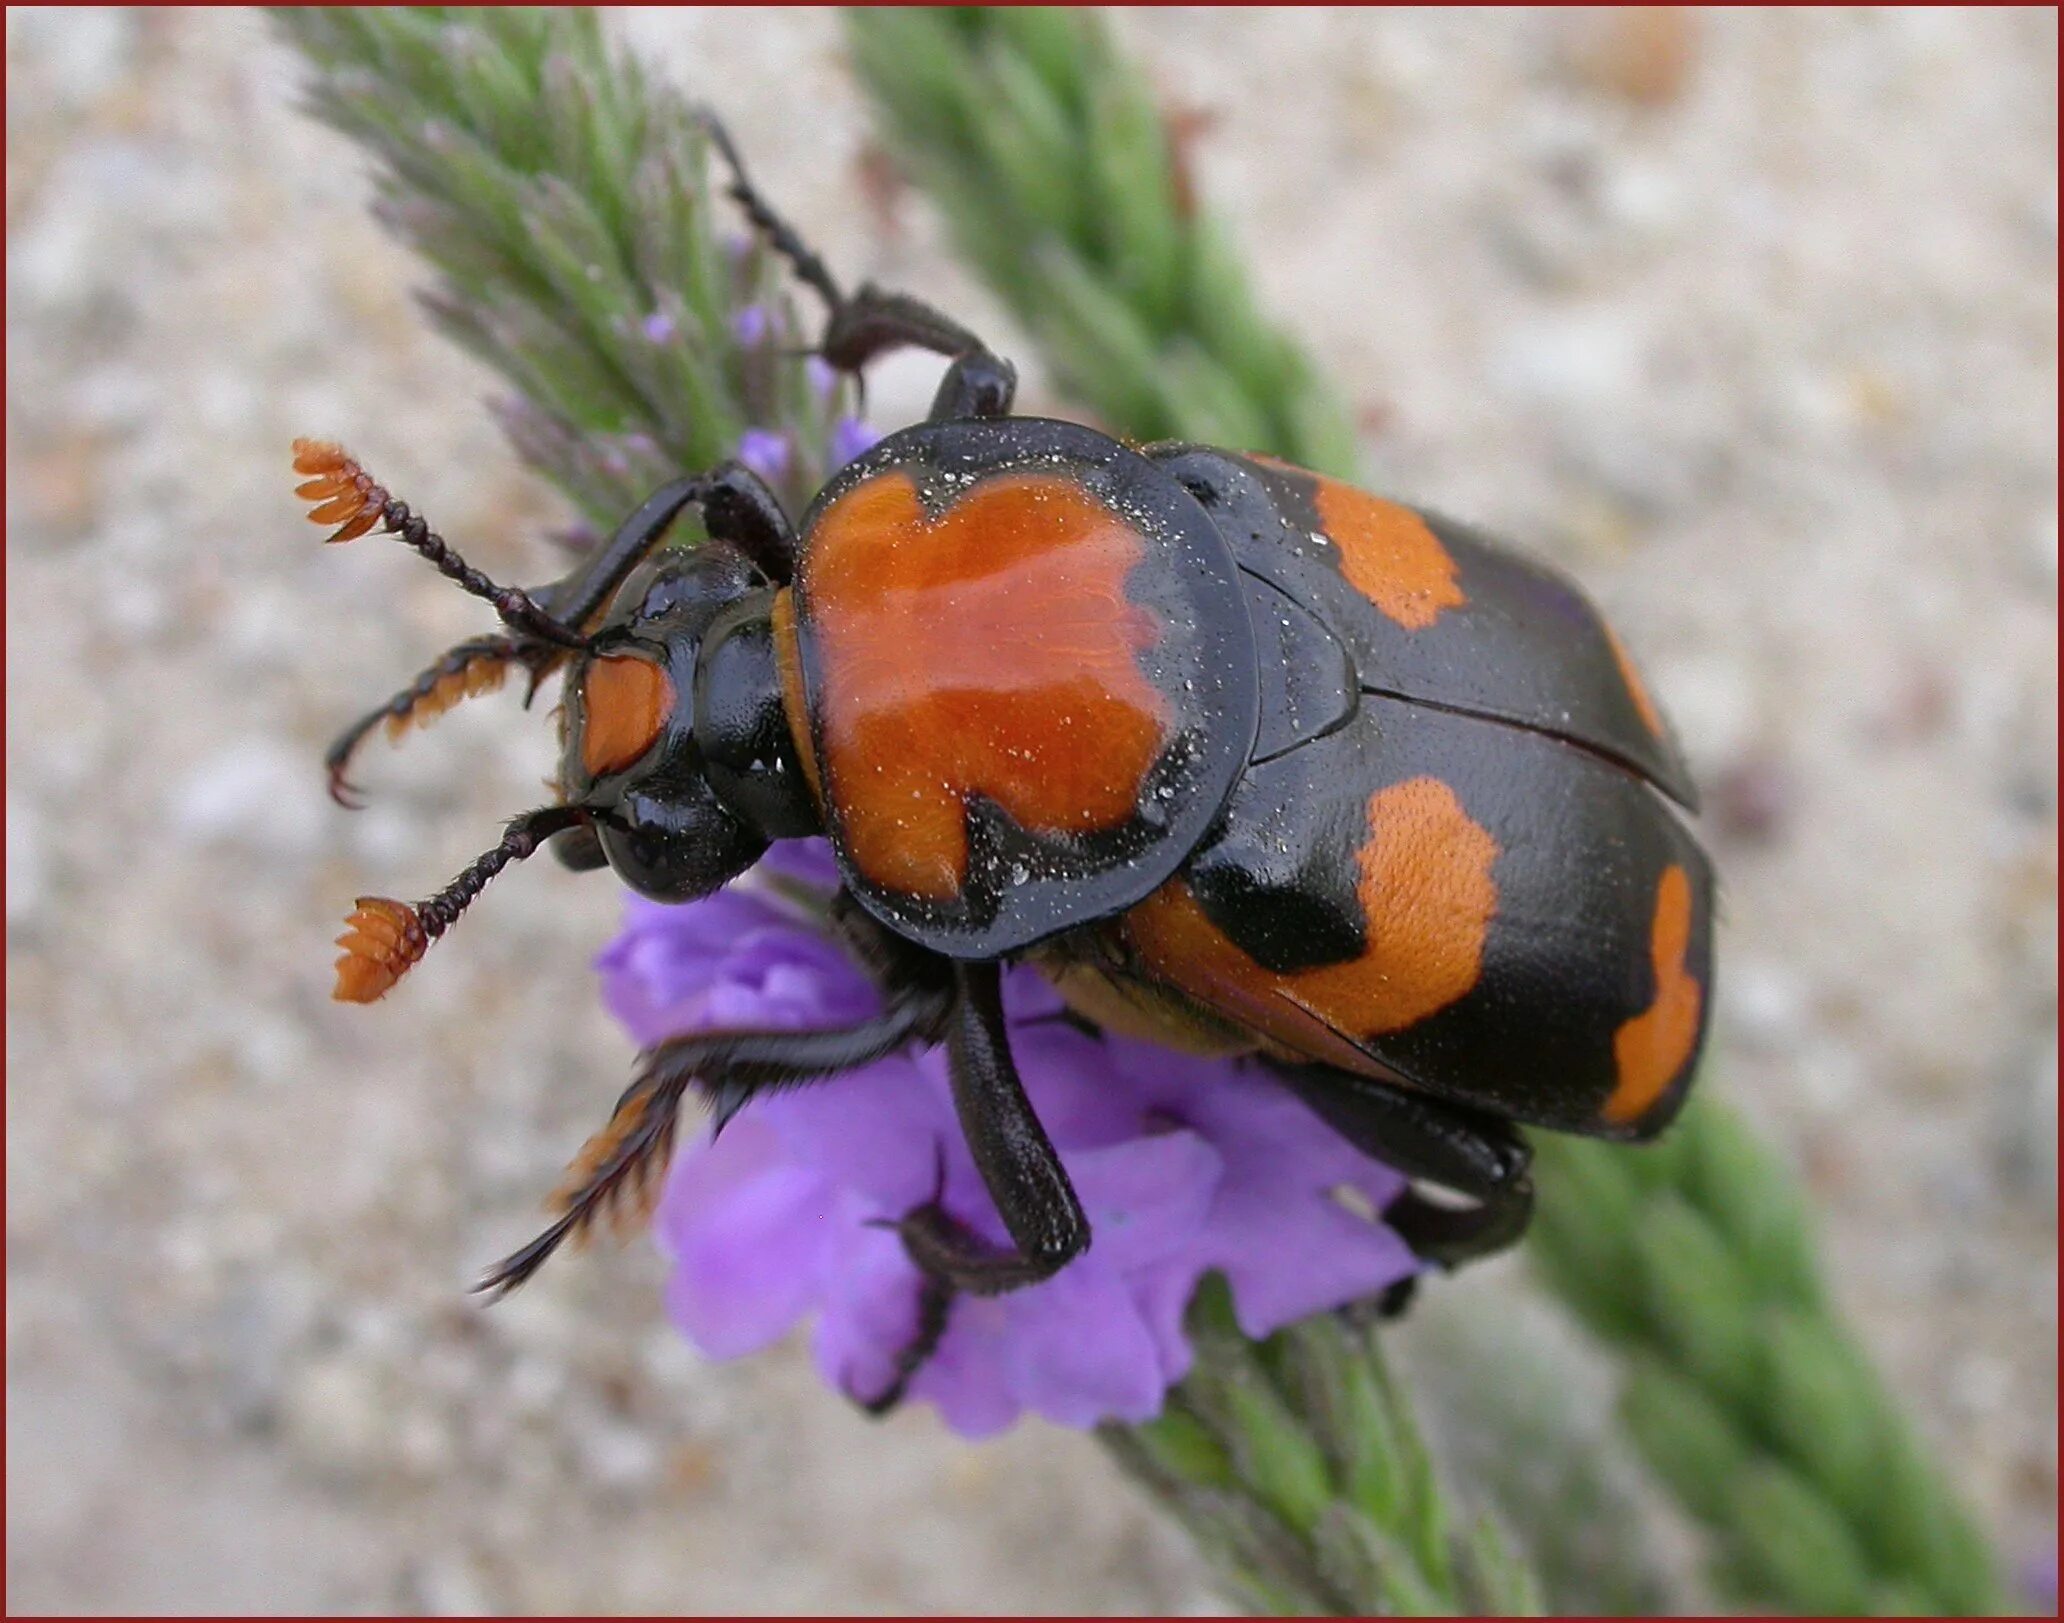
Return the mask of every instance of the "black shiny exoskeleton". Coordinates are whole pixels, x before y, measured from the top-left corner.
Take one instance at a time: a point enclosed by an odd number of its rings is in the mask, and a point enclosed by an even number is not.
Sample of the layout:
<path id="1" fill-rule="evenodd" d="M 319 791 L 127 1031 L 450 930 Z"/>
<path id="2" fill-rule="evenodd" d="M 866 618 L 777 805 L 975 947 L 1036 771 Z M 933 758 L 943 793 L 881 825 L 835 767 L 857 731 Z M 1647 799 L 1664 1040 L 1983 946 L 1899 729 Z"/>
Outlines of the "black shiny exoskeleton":
<path id="1" fill-rule="evenodd" d="M 496 849 L 419 907 L 363 898 L 342 943 L 338 996 L 381 996 L 499 869 L 552 838 L 571 867 L 610 867 L 641 893 L 674 901 L 706 895 L 752 866 L 775 839 L 828 834 L 844 882 L 830 919 L 882 988 L 882 1012 L 842 1031 L 711 1033 L 658 1046 L 577 1168 L 559 1221 L 486 1281 L 506 1290 L 665 1159 L 683 1094 L 699 1087 L 722 1122 L 758 1091 L 831 1076 L 912 1043 L 945 1044 L 963 1128 L 1013 1245 L 996 1252 L 932 1202 L 902 1219 L 904 1243 L 935 1285 L 923 1343 L 935 1339 L 952 1291 L 995 1292 L 1045 1279 L 1091 1243 L 1086 1218 L 1013 1068 L 998 986 L 1004 962 L 1038 964 L 1082 1020 L 1210 1051 L 1258 1054 L 1336 1130 L 1401 1170 L 1470 1198 L 1466 1209 L 1408 1194 L 1385 1216 L 1426 1256 L 1448 1264 L 1511 1243 L 1531 1207 L 1527 1152 L 1511 1123 L 1638 1140 L 1667 1124 L 1688 1087 L 1711 1005 L 1712 872 L 1669 802 L 1693 798 L 1683 760 L 1615 635 L 1574 585 L 1462 526 L 1257 455 L 1186 445 L 1134 447 L 1081 425 L 1011 416 L 1013 369 L 929 307 L 869 288 L 849 298 L 749 186 L 720 130 L 711 133 L 735 171 L 733 194 L 831 310 L 821 354 L 851 371 L 898 344 L 952 358 L 930 416 L 841 469 L 794 525 L 762 483 L 736 463 L 667 485 L 568 579 L 535 594 L 495 587 L 333 447 L 301 447 L 305 489 L 343 539 L 383 525 L 501 612 L 508 633 L 465 644 L 338 743 L 333 785 L 368 726 L 430 712 L 514 669 L 567 674 L 560 802 L 516 818 Z M 712 539 L 689 553 L 659 550 L 670 523 L 692 504 Z"/>

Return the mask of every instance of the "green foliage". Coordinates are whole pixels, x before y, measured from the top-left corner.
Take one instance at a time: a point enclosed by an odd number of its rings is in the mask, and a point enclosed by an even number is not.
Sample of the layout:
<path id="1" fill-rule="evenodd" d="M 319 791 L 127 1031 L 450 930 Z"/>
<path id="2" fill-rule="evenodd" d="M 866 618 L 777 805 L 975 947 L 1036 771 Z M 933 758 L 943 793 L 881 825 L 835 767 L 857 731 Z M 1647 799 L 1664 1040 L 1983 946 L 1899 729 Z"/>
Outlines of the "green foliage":
<path id="1" fill-rule="evenodd" d="M 1232 1592 L 1259 1611 L 1323 1615 L 1538 1615 L 1543 1607 L 1537 1584 L 1492 1523 L 1481 1520 L 1459 1534 L 1427 1450 L 1369 1328 L 1340 1315 L 1320 1315 L 1256 1345 L 1238 1332 L 1225 1282 L 1213 1275 L 1200 1289 L 1187 1319 L 1197 1358 L 1160 1417 L 1140 1427 L 1107 1426 L 1099 1433 L 1115 1457 L 1182 1520 Z"/>
<path id="2" fill-rule="evenodd" d="M 847 16 L 853 61 L 879 112 L 881 132 L 899 161 L 940 201 L 959 248 L 1033 334 L 1060 384 L 1105 421 L 1140 439 L 1185 437 L 1275 451 L 1329 472 L 1352 473 L 1357 456 L 1354 432 L 1302 350 L 1261 316 L 1230 237 L 1191 202 L 1179 141 L 1094 11 L 1069 8 L 890 8 L 855 9 Z"/>
<path id="3" fill-rule="evenodd" d="M 274 19 L 316 68 L 307 92 L 311 112 L 358 141 L 376 161 L 378 216 L 436 269 L 437 283 L 423 300 L 438 329 L 505 378 L 516 393 L 496 407 L 519 455 L 560 486 L 593 523 L 611 527 L 662 481 L 733 455 L 749 427 L 785 433 L 789 462 L 775 486 L 800 506 L 825 474 L 831 427 L 846 401 L 847 387 L 806 365 L 782 266 L 713 207 L 705 138 L 688 103 L 606 42 L 594 11 L 582 9 L 277 8 Z M 740 317 L 754 306 L 767 316 L 757 342 L 741 340 Z"/>
<path id="4" fill-rule="evenodd" d="M 1803 1194 L 1790 1171 L 1717 1101 L 1699 1099 L 1657 1147 L 1636 1151 L 1550 1138 L 1538 1145 L 1543 1195 L 1530 1246 L 1542 1274 L 1600 1337 L 1629 1359 L 1621 1411 L 1627 1428 L 1656 1472 L 1715 1537 L 1717 1581 L 1742 1600 L 1804 1611 L 1997 1613 L 2007 1609 L 1988 1549 L 1829 1301 L 1817 1272 Z"/>

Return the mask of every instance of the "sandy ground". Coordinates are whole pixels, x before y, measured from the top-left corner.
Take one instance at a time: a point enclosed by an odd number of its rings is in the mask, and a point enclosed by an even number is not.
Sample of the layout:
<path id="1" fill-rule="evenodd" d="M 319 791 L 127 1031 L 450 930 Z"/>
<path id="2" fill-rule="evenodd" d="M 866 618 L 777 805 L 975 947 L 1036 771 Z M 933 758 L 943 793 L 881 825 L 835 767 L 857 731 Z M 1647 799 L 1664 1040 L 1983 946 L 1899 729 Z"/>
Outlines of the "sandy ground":
<path id="1" fill-rule="evenodd" d="M 661 1320 L 650 1248 L 591 1256 L 490 1313 L 461 1295 L 475 1268 L 527 1233 L 537 1197 L 621 1083 L 630 1049 L 598 1010 L 587 962 L 615 921 L 612 887 L 541 866 L 503 880 L 454 948 L 373 1013 L 328 1003 L 328 936 L 353 893 L 420 890 L 467 860 L 549 766 L 544 726 L 503 700 L 371 762 L 374 807 L 352 819 L 323 800 L 316 759 L 336 725 L 480 616 L 398 552 L 324 551 L 297 513 L 283 451 L 294 433 L 344 436 L 495 574 L 542 574 L 555 503 L 517 473 L 477 405 L 485 381 L 414 322 L 409 261 L 368 227 L 355 155 L 291 110 L 295 67 L 251 14 L 13 12 L 8 15 L 8 1582 L 15 1610 L 1197 1610 L 1214 1604 L 1192 1558 L 1078 1438 L 1036 1427 L 969 1449 L 918 1413 L 870 1426 L 817 1387 L 797 1349 L 724 1368 L 700 1363 Z M 1716 13 L 1659 53 L 1570 14 L 1209 13 L 1122 17 L 1167 94 L 1210 115 L 1195 152 L 1203 185 L 1249 246 L 1268 297 L 1356 391 L 1385 486 L 1518 534 L 1581 573 L 1641 650 L 1713 793 L 1706 827 L 1728 881 L 1717 1085 L 1799 1156 L 1822 1203 L 1833 1275 L 1889 1374 L 2014 1557 L 2049 1545 L 2055 1504 L 2055 21 L 2052 13 Z M 828 13 L 636 13 L 625 29 L 730 114 L 765 180 L 849 272 L 907 284 L 1012 335 L 949 265 L 921 201 L 874 211 L 854 184 L 864 125 Z M 1450 1289 L 1491 1312 L 1523 1282 L 1502 1264 Z M 877 393 L 892 423 L 922 400 L 922 367 Z"/>

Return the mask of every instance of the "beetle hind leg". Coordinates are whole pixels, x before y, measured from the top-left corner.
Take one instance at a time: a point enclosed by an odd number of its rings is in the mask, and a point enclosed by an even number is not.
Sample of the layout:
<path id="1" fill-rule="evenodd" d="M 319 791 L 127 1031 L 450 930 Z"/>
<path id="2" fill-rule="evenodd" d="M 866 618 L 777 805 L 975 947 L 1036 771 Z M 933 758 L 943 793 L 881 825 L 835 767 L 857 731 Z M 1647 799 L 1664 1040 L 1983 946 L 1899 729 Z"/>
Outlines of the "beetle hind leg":
<path id="1" fill-rule="evenodd" d="M 1514 1129 L 1499 1119 L 1416 1092 L 1328 1066 L 1276 1066 L 1277 1073 L 1306 1106 L 1357 1148 L 1409 1178 L 1437 1184 L 1475 1201 L 1465 1209 L 1439 1203 L 1410 1188 L 1391 1205 L 1383 1219 L 1419 1257 L 1448 1269 L 1511 1247 L 1523 1235 L 1531 1218 L 1534 1195 L 1529 1169 L 1532 1153 Z"/>

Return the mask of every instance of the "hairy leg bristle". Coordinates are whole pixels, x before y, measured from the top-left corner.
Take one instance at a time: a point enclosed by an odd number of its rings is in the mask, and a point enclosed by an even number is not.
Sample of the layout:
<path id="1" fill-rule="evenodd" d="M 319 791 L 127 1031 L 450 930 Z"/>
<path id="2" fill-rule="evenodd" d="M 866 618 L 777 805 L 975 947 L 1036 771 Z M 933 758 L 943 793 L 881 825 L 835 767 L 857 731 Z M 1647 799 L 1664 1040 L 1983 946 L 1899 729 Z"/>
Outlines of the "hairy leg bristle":
<path id="1" fill-rule="evenodd" d="M 375 730 L 383 730 L 392 742 L 412 728 L 426 723 L 465 699 L 502 688 L 512 667 L 521 663 L 531 671 L 533 684 L 564 662 L 558 649 L 529 652 L 525 644 L 505 636 L 491 636 L 460 643 L 383 704 L 359 718 L 334 741 L 325 758 L 331 798 L 349 809 L 361 803 L 347 773 L 359 747 Z"/>
<path id="2" fill-rule="evenodd" d="M 509 672 L 510 654 L 492 651 L 476 654 L 461 667 L 441 674 L 406 707 L 386 713 L 383 729 L 390 740 L 397 740 L 413 727 L 427 723 L 463 700 L 502 688 Z"/>
<path id="3" fill-rule="evenodd" d="M 686 1074 L 645 1074 L 626 1090 L 607 1124 L 584 1144 L 546 1205 L 559 1216 L 532 1241 L 494 1266 L 474 1289 L 495 1300 L 524 1285 L 563 1244 L 584 1245 L 598 1226 L 605 1226 L 618 1238 L 651 1219 L 678 1134 L 680 1099 L 688 1079 Z"/>

